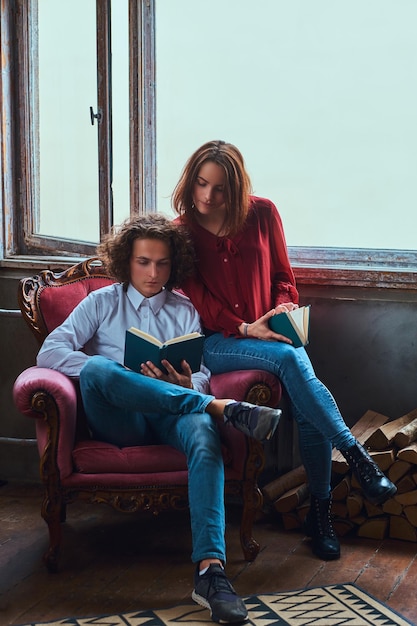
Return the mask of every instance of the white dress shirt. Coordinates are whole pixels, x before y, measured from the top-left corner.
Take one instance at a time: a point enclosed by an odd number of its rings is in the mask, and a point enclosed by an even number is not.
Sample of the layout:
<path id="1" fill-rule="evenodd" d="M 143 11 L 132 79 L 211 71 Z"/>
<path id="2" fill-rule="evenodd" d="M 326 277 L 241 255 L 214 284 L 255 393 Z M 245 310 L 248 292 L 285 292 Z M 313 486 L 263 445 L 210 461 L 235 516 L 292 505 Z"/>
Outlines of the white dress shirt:
<path id="1" fill-rule="evenodd" d="M 121 283 L 115 283 L 92 292 L 80 302 L 64 322 L 47 336 L 37 356 L 37 366 L 58 370 L 69 376 L 77 377 L 89 356 L 100 355 L 123 364 L 124 355 L 125 331 L 132 326 L 139 328 L 163 341 L 192 332 L 202 332 L 199 315 L 189 299 L 178 293 L 164 290 L 150 298 L 146 298 L 129 283 L 127 292 Z M 209 393 L 210 371 L 202 364 L 200 371 L 191 375 L 194 388 L 204 393 Z"/>

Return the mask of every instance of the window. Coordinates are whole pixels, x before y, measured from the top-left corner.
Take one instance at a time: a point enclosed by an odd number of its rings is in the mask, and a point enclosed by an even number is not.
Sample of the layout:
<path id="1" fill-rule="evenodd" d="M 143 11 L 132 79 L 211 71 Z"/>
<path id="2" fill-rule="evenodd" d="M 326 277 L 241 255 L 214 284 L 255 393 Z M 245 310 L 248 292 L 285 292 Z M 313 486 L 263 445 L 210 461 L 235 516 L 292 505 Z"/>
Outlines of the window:
<path id="1" fill-rule="evenodd" d="M 261 0 L 256 4 L 239 0 L 212 0 L 203 18 L 194 0 L 156 0 L 156 43 L 158 206 L 169 212 L 170 195 L 187 157 L 200 145 L 210 139 L 226 139 L 241 148 L 257 195 L 269 197 L 277 204 L 283 221 L 292 260 L 306 279 L 314 269 L 314 281 L 326 265 L 326 276 L 344 276 L 343 280 L 357 280 L 360 268 L 364 282 L 386 283 L 388 268 L 395 284 L 415 283 L 416 276 L 406 277 L 403 270 L 416 266 L 415 214 L 417 202 L 417 117 L 417 84 L 414 79 L 417 51 L 414 25 L 417 20 L 417 4 L 407 1 L 396 3 L 391 0 L 339 2 L 332 0 L 299 1 Z"/>
<path id="2" fill-rule="evenodd" d="M 212 0 L 204 16 L 196 0 L 51 0 L 4 0 L 0 36 L 7 70 L 1 76 L 2 128 L 7 131 L 2 139 L 4 242 L 3 256 L 93 254 L 98 238 L 130 213 L 156 209 L 169 214 L 171 193 L 187 157 L 204 141 L 220 137 L 233 142 L 243 151 L 256 194 L 270 197 L 280 209 L 297 278 L 314 282 L 413 288 L 416 283 L 417 256 L 414 233 L 417 180 L 414 174 L 417 163 L 417 90 L 413 76 L 417 53 L 413 28 L 417 18 L 417 5 L 411 1 L 354 0 L 347 5 L 329 0 L 287 2 L 283 0 L 261 0 L 255 5 L 250 0 Z M 72 47 L 75 32 L 83 44 Z"/>
<path id="3" fill-rule="evenodd" d="M 152 3 L 139 0 L 75 0 L 69 3 L 64 0 L 10 0 L 5 2 L 5 12 L 1 27 L 2 56 L 6 59 L 6 71 L 1 78 L 2 103 L 1 118 L 7 121 L 2 165 L 7 178 L 3 186 L 3 209 L 6 231 L 4 256 L 25 255 L 72 256 L 93 254 L 100 239 L 115 223 L 119 223 L 131 213 L 143 211 L 146 202 L 153 203 L 152 126 L 148 123 L 153 114 L 150 81 L 151 70 L 149 60 L 152 50 Z M 145 86 L 148 91 L 147 98 L 142 97 Z"/>

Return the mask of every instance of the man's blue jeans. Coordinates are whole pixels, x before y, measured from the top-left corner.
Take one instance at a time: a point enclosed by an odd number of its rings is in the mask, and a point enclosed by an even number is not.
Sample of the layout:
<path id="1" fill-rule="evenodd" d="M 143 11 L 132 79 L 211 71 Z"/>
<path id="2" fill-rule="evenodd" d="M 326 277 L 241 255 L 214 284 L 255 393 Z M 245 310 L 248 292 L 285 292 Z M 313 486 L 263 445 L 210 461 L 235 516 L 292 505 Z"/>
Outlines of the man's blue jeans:
<path id="1" fill-rule="evenodd" d="M 300 451 L 301 457 L 307 473 L 311 493 L 318 498 L 328 498 L 330 491 L 331 461 L 332 446 L 344 451 L 355 443 L 355 439 L 346 425 L 330 392 L 316 377 L 312 365 L 304 348 L 296 348 L 283 342 L 267 341 L 249 338 L 224 337 L 220 332 L 206 337 L 204 348 L 204 362 L 213 374 L 242 369 L 258 369 L 270 371 L 280 379 L 289 397 L 292 414 L 298 426 Z"/>
<path id="2" fill-rule="evenodd" d="M 225 563 L 224 466 L 218 429 L 214 419 L 205 410 L 214 397 L 162 381 L 156 380 L 131 371 L 109 359 L 99 356 L 92 356 L 86 363 L 80 373 L 80 387 L 89 426 L 95 439 L 109 442 L 121 447 L 157 443 L 172 445 L 186 455 L 189 475 L 189 500 L 193 547 L 192 560 L 196 563 L 206 558 L 218 558 Z"/>

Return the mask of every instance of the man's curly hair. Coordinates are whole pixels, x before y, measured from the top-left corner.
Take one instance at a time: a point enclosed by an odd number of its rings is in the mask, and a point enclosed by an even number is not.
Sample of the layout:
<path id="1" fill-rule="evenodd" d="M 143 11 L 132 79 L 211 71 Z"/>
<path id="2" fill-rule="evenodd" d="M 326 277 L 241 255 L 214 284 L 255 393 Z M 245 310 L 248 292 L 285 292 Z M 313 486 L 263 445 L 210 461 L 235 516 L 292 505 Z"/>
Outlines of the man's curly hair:
<path id="1" fill-rule="evenodd" d="M 130 281 L 130 261 L 134 240 L 139 239 L 157 239 L 165 242 L 169 245 L 171 260 L 171 270 L 170 277 L 165 287 L 170 290 L 181 287 L 183 280 L 194 272 L 194 252 L 191 240 L 184 229 L 163 215 L 156 213 L 150 213 L 125 220 L 120 226 L 114 227 L 98 246 L 96 250 L 108 273 L 119 282 L 126 284 Z"/>

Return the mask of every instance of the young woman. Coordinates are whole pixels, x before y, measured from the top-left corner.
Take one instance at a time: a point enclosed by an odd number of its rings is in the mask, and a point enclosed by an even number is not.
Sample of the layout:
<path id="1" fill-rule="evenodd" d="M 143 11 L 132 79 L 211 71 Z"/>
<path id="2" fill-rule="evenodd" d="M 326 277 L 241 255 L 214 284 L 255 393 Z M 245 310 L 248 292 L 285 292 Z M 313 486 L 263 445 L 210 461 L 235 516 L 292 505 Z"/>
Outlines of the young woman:
<path id="1" fill-rule="evenodd" d="M 233 145 L 222 141 L 211 141 L 198 148 L 187 162 L 172 197 L 172 204 L 179 216 L 176 220 L 188 229 L 197 252 L 197 273 L 186 281 L 183 288 L 200 314 L 206 336 L 204 355 L 206 365 L 214 373 L 257 367 L 272 372 L 281 380 L 289 397 L 292 414 L 298 426 L 300 451 L 309 481 L 311 504 L 306 521 L 306 532 L 312 539 L 313 553 L 326 560 L 340 558 L 340 546 L 331 523 L 331 455 L 333 446 L 342 452 L 356 476 L 367 499 L 374 503 L 382 503 L 396 492 L 396 487 L 379 469 L 365 450 L 355 439 L 346 425 L 330 392 L 317 378 L 304 348 L 294 348 L 289 339 L 272 331 L 268 324 L 269 318 L 277 312 L 288 311 L 298 307 L 298 294 L 288 255 L 281 219 L 274 204 L 269 200 L 251 195 L 251 184 L 241 152 Z"/>

